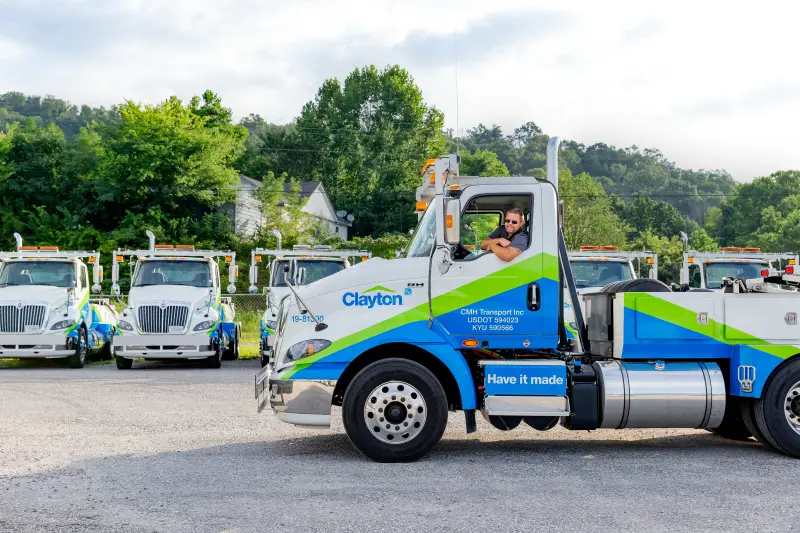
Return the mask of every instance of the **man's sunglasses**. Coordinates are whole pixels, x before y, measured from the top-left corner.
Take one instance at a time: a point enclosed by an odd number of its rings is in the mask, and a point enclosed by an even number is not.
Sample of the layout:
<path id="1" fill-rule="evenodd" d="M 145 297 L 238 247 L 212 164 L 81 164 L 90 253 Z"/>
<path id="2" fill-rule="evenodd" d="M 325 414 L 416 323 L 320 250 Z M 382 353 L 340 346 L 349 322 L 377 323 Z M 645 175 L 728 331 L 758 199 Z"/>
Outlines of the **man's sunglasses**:
<path id="1" fill-rule="evenodd" d="M 516 225 L 520 223 L 520 221 L 513 220 L 505 218 L 505 223 L 510 223 L 514 225 Z"/>

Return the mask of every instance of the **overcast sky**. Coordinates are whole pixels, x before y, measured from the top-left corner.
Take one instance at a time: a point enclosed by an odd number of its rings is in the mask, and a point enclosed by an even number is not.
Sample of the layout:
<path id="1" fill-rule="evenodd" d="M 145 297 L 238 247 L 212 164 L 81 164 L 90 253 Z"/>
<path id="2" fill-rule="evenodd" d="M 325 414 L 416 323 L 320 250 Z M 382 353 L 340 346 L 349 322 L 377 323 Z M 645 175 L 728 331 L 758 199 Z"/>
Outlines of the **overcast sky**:
<path id="1" fill-rule="evenodd" d="M 292 120 L 326 77 L 341 77 L 364 64 L 400 64 L 411 72 L 428 103 L 445 111 L 447 127 L 465 129 L 480 123 L 501 125 L 507 134 L 524 121 L 534 120 L 546 133 L 581 142 L 657 148 L 683 168 L 727 169 L 740 182 L 781 169 L 800 169 L 800 35 L 797 30 L 800 8 L 797 1 L 732 3 L 704 0 L 663 2 L 491 0 L 426 1 L 422 0 L 50 0 L 0 0 L 0 92 L 16 90 L 31 94 L 52 94 L 78 104 L 110 106 L 126 98 L 154 104 L 174 94 L 186 100 L 208 88 L 219 93 L 238 118 L 253 112 L 276 124 Z M 456 103 L 456 48 L 458 60 L 458 115 Z"/>

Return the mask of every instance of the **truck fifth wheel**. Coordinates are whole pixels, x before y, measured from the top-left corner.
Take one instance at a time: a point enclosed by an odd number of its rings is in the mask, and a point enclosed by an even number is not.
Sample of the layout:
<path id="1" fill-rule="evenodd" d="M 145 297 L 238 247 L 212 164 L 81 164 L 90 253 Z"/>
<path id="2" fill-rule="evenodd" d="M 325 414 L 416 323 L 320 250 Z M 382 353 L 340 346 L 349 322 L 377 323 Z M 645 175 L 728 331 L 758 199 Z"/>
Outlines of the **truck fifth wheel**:
<path id="1" fill-rule="evenodd" d="M 449 412 L 463 411 L 468 432 L 474 431 L 477 411 L 501 431 L 525 424 L 541 431 L 559 424 L 571 430 L 642 428 L 732 428 L 753 436 L 767 448 L 796 457 L 800 456 L 800 294 L 791 290 L 762 290 L 742 280 L 728 279 L 719 293 L 672 288 L 654 279 L 619 280 L 585 296 L 585 321 L 562 232 L 556 158 L 559 139 L 553 138 L 548 146 L 547 181 L 526 177 L 459 177 L 456 154 L 426 162 L 416 204 L 424 213 L 402 259 L 371 259 L 315 282 L 282 299 L 276 318 L 278 335 L 274 359 L 254 376 L 258 410 L 269 405 L 279 420 L 295 425 L 329 427 L 332 405 L 342 405 L 343 423 L 354 446 L 376 461 L 412 461 L 429 453 L 441 437 Z M 530 238 L 527 248 L 509 263 L 480 248 L 480 241 L 503 222 L 507 210 L 519 207 Z M 564 298 L 571 300 L 579 343 L 567 337 L 564 319 Z M 287 319 L 300 313 L 325 319 L 298 322 Z"/>

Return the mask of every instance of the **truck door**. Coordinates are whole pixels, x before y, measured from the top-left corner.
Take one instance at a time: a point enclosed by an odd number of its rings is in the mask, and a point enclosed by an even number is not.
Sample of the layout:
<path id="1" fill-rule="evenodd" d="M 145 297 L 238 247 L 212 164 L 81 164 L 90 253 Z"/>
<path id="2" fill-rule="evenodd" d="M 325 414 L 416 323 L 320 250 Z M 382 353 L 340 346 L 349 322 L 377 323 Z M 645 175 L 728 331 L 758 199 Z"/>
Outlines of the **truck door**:
<path id="1" fill-rule="evenodd" d="M 537 184 L 482 187 L 465 187 L 460 198 L 460 244 L 437 247 L 431 264 L 432 310 L 439 323 L 458 346 L 476 345 L 486 348 L 555 348 L 558 340 L 558 268 L 555 235 L 555 195 L 550 187 L 546 192 L 552 195 L 551 207 L 542 201 L 543 187 Z M 524 212 L 524 228 L 529 234 L 528 247 L 510 262 L 503 261 L 490 251 L 480 250 L 481 241 L 503 225 L 507 210 L 517 207 Z M 551 220 L 551 227 L 544 228 L 543 220 Z"/>

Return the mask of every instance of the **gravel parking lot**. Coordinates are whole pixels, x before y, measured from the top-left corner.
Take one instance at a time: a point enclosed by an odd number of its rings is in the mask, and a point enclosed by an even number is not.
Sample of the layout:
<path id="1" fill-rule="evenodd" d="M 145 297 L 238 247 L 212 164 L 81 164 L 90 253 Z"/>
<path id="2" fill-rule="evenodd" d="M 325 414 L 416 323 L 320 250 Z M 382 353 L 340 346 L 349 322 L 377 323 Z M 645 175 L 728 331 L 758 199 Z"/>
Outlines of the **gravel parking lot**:
<path id="1" fill-rule="evenodd" d="M 248 532 L 253 531 L 650 531 L 790 531 L 800 517 L 796 501 L 800 462 L 764 451 L 757 443 L 731 443 L 700 430 L 632 430 L 571 433 L 560 428 L 544 433 L 524 428 L 502 434 L 479 419 L 479 432 L 466 436 L 462 416 L 452 416 L 444 439 L 431 455 L 414 464 L 386 465 L 366 461 L 350 444 L 338 420 L 332 431 L 312 431 L 279 423 L 270 413 L 257 414 L 252 389 L 257 360 L 226 362 L 220 371 L 189 364 L 146 363 L 124 372 L 109 364 L 77 370 L 41 365 L 31 368 L 0 368 L 0 531 Z"/>

